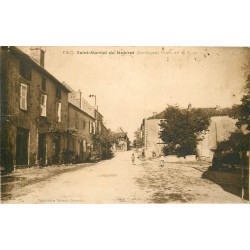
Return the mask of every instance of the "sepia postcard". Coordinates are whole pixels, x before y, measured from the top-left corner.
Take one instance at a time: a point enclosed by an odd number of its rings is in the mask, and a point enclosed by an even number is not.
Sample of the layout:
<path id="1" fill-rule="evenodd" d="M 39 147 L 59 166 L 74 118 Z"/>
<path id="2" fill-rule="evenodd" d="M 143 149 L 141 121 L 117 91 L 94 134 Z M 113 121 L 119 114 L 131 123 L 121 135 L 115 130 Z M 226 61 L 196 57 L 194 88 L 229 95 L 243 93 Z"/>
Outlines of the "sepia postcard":
<path id="1" fill-rule="evenodd" d="M 250 80 L 250 49 L 242 47 L 185 47 L 145 46 L 137 47 L 23 46 L 1 46 L 1 152 L 0 157 L 1 179 L 1 203 L 6 204 L 182 204 L 244 204 L 249 202 Z"/>

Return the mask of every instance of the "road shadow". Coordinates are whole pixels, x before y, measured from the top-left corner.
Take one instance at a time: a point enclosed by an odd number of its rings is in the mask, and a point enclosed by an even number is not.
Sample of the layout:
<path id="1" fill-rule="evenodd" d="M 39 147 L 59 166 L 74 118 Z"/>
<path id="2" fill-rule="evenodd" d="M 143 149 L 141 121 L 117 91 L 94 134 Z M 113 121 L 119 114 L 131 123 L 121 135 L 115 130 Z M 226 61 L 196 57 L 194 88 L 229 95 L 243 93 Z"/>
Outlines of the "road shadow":
<path id="1" fill-rule="evenodd" d="M 242 197 L 242 189 L 244 190 L 243 199 L 248 200 L 249 200 L 249 172 L 246 168 L 242 174 L 242 170 L 238 169 L 234 170 L 216 170 L 209 168 L 208 170 L 203 173 L 202 178 L 205 179 L 209 180 L 213 182 L 222 187 L 225 191 L 235 195 L 239 197 Z"/>

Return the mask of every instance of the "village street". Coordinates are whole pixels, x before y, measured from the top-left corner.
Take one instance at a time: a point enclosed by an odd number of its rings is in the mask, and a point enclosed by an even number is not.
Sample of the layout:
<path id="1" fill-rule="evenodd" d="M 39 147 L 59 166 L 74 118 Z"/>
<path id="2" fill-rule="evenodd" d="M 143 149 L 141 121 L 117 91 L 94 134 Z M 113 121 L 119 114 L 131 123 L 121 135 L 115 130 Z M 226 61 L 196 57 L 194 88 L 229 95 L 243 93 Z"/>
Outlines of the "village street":
<path id="1" fill-rule="evenodd" d="M 208 165 L 192 164 L 165 163 L 164 168 L 160 167 L 158 161 L 142 161 L 136 158 L 135 165 L 132 165 L 131 158 L 132 151 L 118 152 L 113 159 L 99 162 L 95 164 L 83 164 L 76 167 L 68 166 L 73 170 L 56 174 L 31 183 L 22 187 L 14 188 L 11 195 L 5 198 L 2 197 L 2 203 L 63 203 L 108 204 L 127 204 L 136 203 L 140 204 L 157 203 L 243 203 L 240 197 L 238 197 L 225 191 L 218 185 L 208 180 L 202 178 L 202 175 Z M 36 169 L 41 173 L 50 167 L 43 169 Z"/>

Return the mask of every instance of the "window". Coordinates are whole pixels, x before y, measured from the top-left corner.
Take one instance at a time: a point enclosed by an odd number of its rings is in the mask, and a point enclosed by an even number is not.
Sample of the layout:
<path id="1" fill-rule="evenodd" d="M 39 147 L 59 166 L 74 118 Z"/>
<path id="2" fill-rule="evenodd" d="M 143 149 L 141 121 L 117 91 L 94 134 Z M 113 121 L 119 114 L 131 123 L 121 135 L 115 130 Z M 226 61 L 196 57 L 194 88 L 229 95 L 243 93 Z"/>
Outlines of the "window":
<path id="1" fill-rule="evenodd" d="M 96 134 L 96 122 L 91 123 L 93 124 L 93 133 Z"/>
<path id="2" fill-rule="evenodd" d="M 61 99 L 61 89 L 58 87 L 56 87 L 56 97 L 59 99 Z"/>
<path id="3" fill-rule="evenodd" d="M 92 123 L 93 122 L 89 121 L 89 132 L 91 135 L 92 131 Z"/>
<path id="4" fill-rule="evenodd" d="M 27 94 L 28 86 L 24 84 L 21 84 L 20 89 L 20 108 L 24 110 L 27 110 Z"/>
<path id="5" fill-rule="evenodd" d="M 30 65 L 21 61 L 20 60 L 20 65 L 19 72 L 21 76 L 27 80 L 29 80 L 30 82 L 31 78 L 31 69 Z"/>
<path id="6" fill-rule="evenodd" d="M 42 116 L 46 117 L 46 113 L 47 99 L 47 95 L 43 95 L 42 93 L 41 98 L 41 116 Z"/>
<path id="7" fill-rule="evenodd" d="M 102 122 L 98 121 L 98 133 L 101 134 L 101 123 Z"/>
<path id="8" fill-rule="evenodd" d="M 95 134 L 95 122 L 89 121 L 89 131 L 91 135 L 92 133 Z"/>
<path id="9" fill-rule="evenodd" d="M 46 91 L 46 78 L 42 77 L 42 90 L 45 91 Z"/>
<path id="10" fill-rule="evenodd" d="M 79 127 L 79 115 L 76 111 L 75 116 L 75 128 L 78 129 Z"/>
<path id="11" fill-rule="evenodd" d="M 86 123 L 84 119 L 82 121 L 82 128 L 84 129 L 86 127 Z"/>
<path id="12" fill-rule="evenodd" d="M 61 122 L 61 103 L 56 103 L 56 108 L 57 120 L 56 118 L 57 122 Z"/>

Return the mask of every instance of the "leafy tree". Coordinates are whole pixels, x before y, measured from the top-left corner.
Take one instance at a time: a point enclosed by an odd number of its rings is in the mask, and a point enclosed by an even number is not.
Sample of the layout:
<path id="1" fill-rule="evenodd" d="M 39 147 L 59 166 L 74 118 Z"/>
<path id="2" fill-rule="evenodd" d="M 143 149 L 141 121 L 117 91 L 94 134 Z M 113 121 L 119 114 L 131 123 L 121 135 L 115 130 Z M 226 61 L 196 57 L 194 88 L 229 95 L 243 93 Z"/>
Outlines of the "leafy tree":
<path id="1" fill-rule="evenodd" d="M 136 128 L 138 129 L 134 132 L 134 137 L 135 139 L 133 141 L 133 146 L 137 148 L 140 147 L 142 147 L 142 141 L 141 132 L 140 128 Z"/>
<path id="2" fill-rule="evenodd" d="M 164 119 L 160 123 L 161 130 L 159 133 L 161 138 L 165 145 L 163 151 L 165 155 L 175 154 L 179 157 L 196 154 L 196 148 L 199 141 L 203 138 L 202 136 L 207 129 L 210 123 L 210 119 L 208 114 L 201 109 L 181 109 L 177 106 L 171 106 L 169 104 L 164 113 Z"/>
<path id="3" fill-rule="evenodd" d="M 238 122 L 235 124 L 240 128 L 241 128 L 243 124 L 248 131 L 250 131 L 250 59 L 248 65 L 245 65 L 244 69 L 246 78 L 246 83 L 244 88 L 245 92 L 241 100 L 241 104 L 239 105 L 234 105 L 233 108 L 233 113 L 231 116 L 236 119 L 238 119 Z"/>

